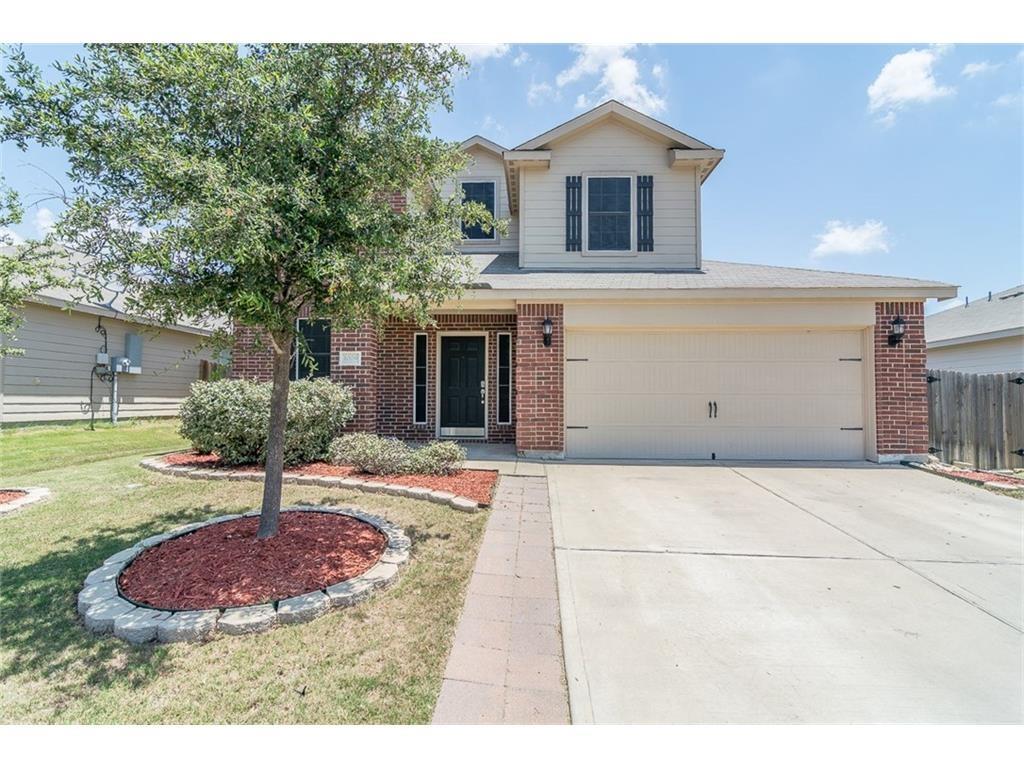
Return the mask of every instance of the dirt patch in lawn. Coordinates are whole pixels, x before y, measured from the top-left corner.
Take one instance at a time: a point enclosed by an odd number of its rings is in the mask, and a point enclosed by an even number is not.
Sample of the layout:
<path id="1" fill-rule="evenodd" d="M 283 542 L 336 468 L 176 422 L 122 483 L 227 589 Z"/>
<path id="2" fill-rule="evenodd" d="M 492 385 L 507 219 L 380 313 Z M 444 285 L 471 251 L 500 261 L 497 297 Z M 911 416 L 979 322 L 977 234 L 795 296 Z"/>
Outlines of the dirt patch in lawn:
<path id="1" fill-rule="evenodd" d="M 266 541 L 256 539 L 259 517 L 242 518 L 212 525 L 163 543 L 140 554 L 119 577 L 118 584 L 124 596 L 137 603 L 165 610 L 198 610 L 235 607 L 271 602 L 321 589 L 364 573 L 376 563 L 386 548 L 386 536 L 369 524 L 348 516 L 316 512 L 286 511 L 281 514 L 279 533 Z"/>
<path id="2" fill-rule="evenodd" d="M 24 490 L 7 489 L 0 489 L 0 505 L 8 503 L 24 497 L 28 494 Z"/>
<path id="3" fill-rule="evenodd" d="M 497 471 L 465 469 L 450 475 L 403 474 L 399 475 L 374 475 L 357 471 L 351 466 L 332 465 L 321 461 L 289 467 L 285 471 L 296 474 L 341 477 L 351 476 L 381 482 L 448 492 L 471 499 L 489 506 L 498 476 Z M 231 466 L 222 465 L 217 454 L 199 454 L 192 451 L 163 455 L 162 460 L 168 464 L 209 469 L 218 468 L 229 470 L 263 472 L 263 467 L 259 465 Z"/>

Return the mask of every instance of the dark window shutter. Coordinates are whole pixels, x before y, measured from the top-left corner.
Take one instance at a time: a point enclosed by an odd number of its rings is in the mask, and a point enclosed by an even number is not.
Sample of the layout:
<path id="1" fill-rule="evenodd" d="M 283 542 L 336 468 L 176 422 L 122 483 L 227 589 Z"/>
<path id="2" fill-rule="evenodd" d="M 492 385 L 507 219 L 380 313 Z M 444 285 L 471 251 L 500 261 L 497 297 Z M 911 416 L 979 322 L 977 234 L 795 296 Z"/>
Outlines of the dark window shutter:
<path id="1" fill-rule="evenodd" d="M 566 206 L 565 211 L 566 219 L 565 223 L 566 237 L 565 251 L 581 251 L 582 247 L 581 229 L 582 219 L 582 189 L 581 176 L 566 176 Z"/>
<path id="2" fill-rule="evenodd" d="M 416 334 L 414 338 L 414 423 L 427 423 L 427 334 Z"/>
<path id="3" fill-rule="evenodd" d="M 331 352 L 331 325 L 329 320 L 312 320 L 300 319 L 297 324 L 297 331 L 305 340 L 306 348 L 301 354 L 297 348 L 297 344 L 293 343 L 290 376 L 291 380 L 330 376 Z"/>
<path id="4" fill-rule="evenodd" d="M 652 252 L 654 248 L 654 239 L 653 224 L 654 210 L 653 187 L 653 175 L 637 176 L 637 251 L 642 252 Z"/>

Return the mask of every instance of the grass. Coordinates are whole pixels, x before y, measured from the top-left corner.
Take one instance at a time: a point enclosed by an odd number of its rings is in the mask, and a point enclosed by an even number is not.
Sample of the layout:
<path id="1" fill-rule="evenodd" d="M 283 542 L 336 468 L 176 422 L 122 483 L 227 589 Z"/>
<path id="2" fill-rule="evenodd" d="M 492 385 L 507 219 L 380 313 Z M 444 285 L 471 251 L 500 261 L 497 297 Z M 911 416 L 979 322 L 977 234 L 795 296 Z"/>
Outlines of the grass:
<path id="1" fill-rule="evenodd" d="M 159 475 L 137 467 L 141 455 L 182 448 L 173 422 L 140 422 L 91 434 L 80 427 L 38 428 L 10 431 L 0 436 L 3 483 L 47 486 L 55 492 L 51 499 L 0 517 L 0 723 L 422 723 L 430 720 L 465 590 L 486 519 L 486 512 L 466 513 L 426 502 L 321 489 L 311 486 L 285 486 L 284 503 L 353 504 L 378 513 L 404 527 L 413 541 L 412 557 L 396 586 L 355 607 L 333 612 L 310 623 L 277 628 L 269 633 L 248 637 L 221 637 L 207 644 L 133 647 L 113 638 L 87 634 L 75 615 L 75 596 L 85 576 L 107 556 L 147 536 L 188 521 L 259 507 L 261 484 L 188 480 Z"/>

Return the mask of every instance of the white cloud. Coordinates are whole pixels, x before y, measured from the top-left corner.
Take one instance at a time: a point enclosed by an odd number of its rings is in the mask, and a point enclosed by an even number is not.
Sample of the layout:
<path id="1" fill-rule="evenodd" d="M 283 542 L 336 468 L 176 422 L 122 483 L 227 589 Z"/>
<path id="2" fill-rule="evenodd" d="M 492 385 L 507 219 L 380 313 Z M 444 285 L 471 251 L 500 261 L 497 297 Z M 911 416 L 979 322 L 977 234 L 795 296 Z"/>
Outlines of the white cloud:
<path id="1" fill-rule="evenodd" d="M 500 58 L 505 56 L 510 50 L 510 44 L 480 44 L 458 45 L 455 47 L 472 63 L 477 63 L 485 60 L 489 58 Z"/>
<path id="2" fill-rule="evenodd" d="M 25 243 L 25 239 L 12 229 L 6 226 L 4 227 L 0 227 L 0 245 L 21 245 Z"/>
<path id="3" fill-rule="evenodd" d="M 548 100 L 557 100 L 559 96 L 555 88 L 547 82 L 534 82 L 530 84 L 527 94 L 527 101 L 532 106 L 536 106 L 543 103 Z"/>
<path id="4" fill-rule="evenodd" d="M 1013 107 L 1019 105 L 1021 102 L 1021 94 L 1019 93 L 1006 93 L 993 100 L 992 105 L 1000 108 Z"/>
<path id="5" fill-rule="evenodd" d="M 868 220 L 858 226 L 836 220 L 826 222 L 824 233 L 817 235 L 818 243 L 812 251 L 813 258 L 836 254 L 861 255 L 876 252 L 889 252 L 888 229 L 881 221 Z"/>
<path id="6" fill-rule="evenodd" d="M 933 69 L 937 61 L 949 49 L 934 46 L 924 50 L 914 49 L 894 56 L 886 63 L 873 83 L 867 88 L 870 113 L 884 112 L 879 119 L 884 124 L 891 125 L 898 111 L 911 104 L 923 104 L 955 94 L 955 88 L 938 84 L 933 73 Z"/>
<path id="7" fill-rule="evenodd" d="M 513 59 L 512 62 L 513 66 L 519 67 L 530 61 L 530 54 L 525 50 L 521 49 Z"/>
<path id="8" fill-rule="evenodd" d="M 52 230 L 55 223 L 55 215 L 49 208 L 41 207 L 36 210 L 33 219 L 39 238 L 45 238 Z"/>
<path id="9" fill-rule="evenodd" d="M 1002 64 L 993 64 L 987 61 L 980 62 L 972 62 L 965 65 L 961 71 L 961 75 L 968 78 L 973 78 L 978 76 L 992 73 L 1000 68 Z"/>
<path id="10" fill-rule="evenodd" d="M 598 83 L 585 95 L 580 95 L 576 101 L 577 109 L 597 102 L 614 99 L 644 112 L 657 113 L 667 108 L 664 97 L 654 92 L 642 82 L 637 58 L 627 55 L 636 47 L 632 45 L 581 45 L 572 47 L 577 56 L 571 65 L 556 76 L 556 86 L 561 88 L 584 79 L 599 76 Z"/>

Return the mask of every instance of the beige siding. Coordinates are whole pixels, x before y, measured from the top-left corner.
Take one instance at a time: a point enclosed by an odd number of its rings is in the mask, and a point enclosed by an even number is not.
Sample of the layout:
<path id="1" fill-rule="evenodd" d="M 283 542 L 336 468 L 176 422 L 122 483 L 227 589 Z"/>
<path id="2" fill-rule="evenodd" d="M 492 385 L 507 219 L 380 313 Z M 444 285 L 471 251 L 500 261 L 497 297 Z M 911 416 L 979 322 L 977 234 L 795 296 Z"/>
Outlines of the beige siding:
<path id="1" fill-rule="evenodd" d="M 952 370 L 970 373 L 998 373 L 1024 371 L 1024 337 L 1017 336 L 1008 338 L 984 341 L 938 348 L 932 347 L 927 350 L 927 364 L 930 369 Z"/>
<path id="2" fill-rule="evenodd" d="M 697 266 L 698 240 L 697 213 L 697 179 L 692 167 L 672 169 L 668 163 L 668 143 L 655 140 L 614 120 L 607 120 L 552 146 L 550 169 L 523 170 L 520 181 L 522 228 L 521 262 L 524 267 L 581 268 L 691 268 Z M 609 172 L 627 175 L 654 175 L 654 252 L 623 256 L 589 256 L 582 252 L 565 252 L 565 176 Z"/>
<path id="3" fill-rule="evenodd" d="M 26 349 L 25 356 L 4 358 L 0 372 L 0 421 L 7 423 L 76 420 L 90 417 L 89 390 L 91 371 L 103 339 L 95 330 L 97 316 L 76 312 L 71 313 L 41 305 L 31 304 L 26 306 L 24 322 L 19 329 L 17 345 Z M 123 355 L 125 332 L 143 333 L 143 374 L 119 376 L 119 410 L 121 418 L 141 416 L 174 416 L 191 383 L 199 377 L 199 359 L 209 356 L 189 354 L 202 337 L 164 329 L 154 336 L 152 329 L 104 317 L 103 324 L 107 330 L 110 356 Z M 96 380 L 93 405 L 98 418 L 109 418 L 110 385 Z"/>
<path id="4" fill-rule="evenodd" d="M 465 151 L 474 159 L 460 174 L 457 180 L 444 186 L 442 191 L 446 196 L 451 194 L 457 189 L 456 185 L 464 181 L 494 181 L 496 185 L 496 214 L 498 218 L 508 221 L 508 233 L 503 236 L 495 232 L 495 241 L 464 241 L 462 247 L 464 253 L 484 253 L 517 252 L 519 237 L 519 227 L 517 218 L 510 215 L 507 187 L 504 172 L 503 160 L 493 153 L 477 145 Z"/>

